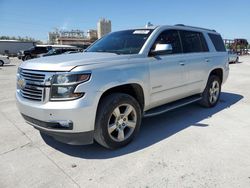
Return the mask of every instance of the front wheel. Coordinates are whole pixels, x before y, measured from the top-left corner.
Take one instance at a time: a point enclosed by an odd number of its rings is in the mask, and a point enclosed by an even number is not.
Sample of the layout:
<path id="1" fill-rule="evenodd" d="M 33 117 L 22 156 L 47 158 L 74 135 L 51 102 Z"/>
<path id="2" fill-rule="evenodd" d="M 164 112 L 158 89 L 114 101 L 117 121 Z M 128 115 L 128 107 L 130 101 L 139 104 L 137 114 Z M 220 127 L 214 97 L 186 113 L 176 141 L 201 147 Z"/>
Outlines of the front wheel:
<path id="1" fill-rule="evenodd" d="M 30 55 L 26 55 L 24 58 L 24 61 L 32 59 L 31 58 L 31 56 Z"/>
<path id="2" fill-rule="evenodd" d="M 210 107 L 214 107 L 218 102 L 220 97 L 221 89 L 221 81 L 219 77 L 215 75 L 211 75 L 208 80 L 206 87 L 202 95 L 202 99 L 201 99 L 200 103 L 202 106 L 210 108 Z"/>
<path id="3" fill-rule="evenodd" d="M 110 149 L 114 149 L 119 148 L 126 145 L 133 140 L 133 139 L 138 132 L 140 127 L 141 121 L 141 110 L 140 106 L 136 100 L 132 96 L 125 94 L 119 93 L 115 93 L 117 94 L 112 94 L 103 98 L 100 103 L 98 109 L 96 119 L 95 131 L 94 136 L 96 141 L 103 146 Z"/>
<path id="4" fill-rule="evenodd" d="M 3 66 L 4 64 L 4 63 L 1 59 L 0 61 L 0 66 Z"/>

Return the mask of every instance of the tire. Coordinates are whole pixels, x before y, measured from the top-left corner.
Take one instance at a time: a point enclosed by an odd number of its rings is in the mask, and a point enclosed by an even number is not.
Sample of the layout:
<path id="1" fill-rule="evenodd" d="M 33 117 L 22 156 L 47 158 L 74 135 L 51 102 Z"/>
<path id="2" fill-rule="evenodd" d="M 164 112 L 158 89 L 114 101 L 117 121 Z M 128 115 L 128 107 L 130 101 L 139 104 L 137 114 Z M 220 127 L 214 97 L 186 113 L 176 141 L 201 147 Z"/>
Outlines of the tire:
<path id="1" fill-rule="evenodd" d="M 0 61 L 0 66 L 3 66 L 4 64 L 4 63 L 1 59 Z"/>
<path id="2" fill-rule="evenodd" d="M 26 55 L 24 58 L 24 61 L 31 59 L 31 56 L 30 55 Z"/>
<path id="3" fill-rule="evenodd" d="M 132 96 L 125 94 L 120 93 L 116 93 L 107 96 L 103 98 L 100 102 L 97 112 L 95 126 L 94 137 L 97 142 L 101 145 L 109 149 L 116 149 L 124 146 L 131 142 L 136 135 L 139 131 L 141 122 L 142 114 L 141 109 L 139 104 Z M 126 113 L 127 110 L 127 115 Z"/>
<path id="4" fill-rule="evenodd" d="M 204 107 L 210 108 L 215 106 L 218 102 L 220 97 L 221 89 L 221 81 L 219 77 L 215 75 L 211 75 L 208 80 L 206 87 L 203 93 L 202 94 L 202 98 L 200 102 L 200 104 Z"/>
<path id="5" fill-rule="evenodd" d="M 239 62 L 239 57 L 237 57 L 235 63 L 234 61 L 235 64 Z"/>

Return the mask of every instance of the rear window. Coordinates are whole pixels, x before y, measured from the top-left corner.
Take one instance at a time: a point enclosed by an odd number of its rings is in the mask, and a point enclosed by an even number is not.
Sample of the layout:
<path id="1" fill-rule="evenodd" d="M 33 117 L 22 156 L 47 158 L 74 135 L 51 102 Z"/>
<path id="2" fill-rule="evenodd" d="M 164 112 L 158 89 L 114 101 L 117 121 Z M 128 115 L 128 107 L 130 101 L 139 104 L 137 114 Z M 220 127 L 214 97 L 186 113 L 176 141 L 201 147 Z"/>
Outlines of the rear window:
<path id="1" fill-rule="evenodd" d="M 210 33 L 208 34 L 216 50 L 216 51 L 221 52 L 225 52 L 226 50 L 224 43 L 221 36 L 216 34 L 212 34 Z"/>
<path id="2" fill-rule="evenodd" d="M 207 43 L 206 42 L 204 37 L 202 33 L 198 32 L 188 31 L 180 31 L 181 37 L 183 48 L 183 52 L 186 53 L 206 52 L 208 51 Z"/>

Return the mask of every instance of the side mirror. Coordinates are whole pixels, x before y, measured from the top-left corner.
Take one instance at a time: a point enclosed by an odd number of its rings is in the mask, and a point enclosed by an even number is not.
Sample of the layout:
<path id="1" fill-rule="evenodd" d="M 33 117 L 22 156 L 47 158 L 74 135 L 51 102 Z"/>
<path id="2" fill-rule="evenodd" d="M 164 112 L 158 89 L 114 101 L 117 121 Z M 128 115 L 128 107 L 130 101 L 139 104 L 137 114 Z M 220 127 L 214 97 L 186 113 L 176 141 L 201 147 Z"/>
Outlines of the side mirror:
<path id="1" fill-rule="evenodd" d="M 150 55 L 154 56 L 156 55 L 160 55 L 171 54 L 173 49 L 171 44 L 156 44 L 155 50 L 151 50 L 150 53 Z"/>

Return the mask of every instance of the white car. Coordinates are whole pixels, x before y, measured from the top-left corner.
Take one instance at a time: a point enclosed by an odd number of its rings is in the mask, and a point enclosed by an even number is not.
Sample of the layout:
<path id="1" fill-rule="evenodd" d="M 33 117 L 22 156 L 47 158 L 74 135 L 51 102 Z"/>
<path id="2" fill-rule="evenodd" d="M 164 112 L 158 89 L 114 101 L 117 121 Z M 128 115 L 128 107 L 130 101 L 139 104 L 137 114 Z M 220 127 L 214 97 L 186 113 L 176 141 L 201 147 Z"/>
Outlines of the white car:
<path id="1" fill-rule="evenodd" d="M 83 53 L 45 57 L 23 62 L 20 66 L 17 73 L 17 84 L 16 97 L 19 110 L 26 121 L 40 131 L 49 135 L 62 142 L 73 144 L 88 144 L 96 141 L 103 146 L 112 149 L 121 147 L 129 143 L 138 133 L 142 118 L 160 114 L 197 101 L 205 107 L 214 107 L 219 101 L 222 84 L 226 81 L 229 73 L 228 55 L 220 34 L 213 30 L 181 25 L 174 26 L 156 26 L 113 32 L 98 40 Z M 159 127 L 153 126 L 156 130 Z"/>
<path id="2" fill-rule="evenodd" d="M 10 64 L 10 60 L 8 56 L 6 56 L 0 55 L 0 66 L 3 66 L 5 64 Z"/>
<path id="3" fill-rule="evenodd" d="M 228 59 L 229 63 L 238 63 L 239 59 L 239 57 L 237 53 L 232 51 L 228 51 Z"/>

